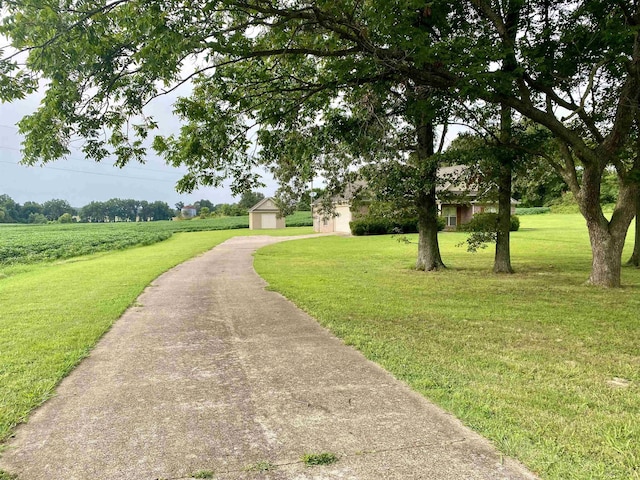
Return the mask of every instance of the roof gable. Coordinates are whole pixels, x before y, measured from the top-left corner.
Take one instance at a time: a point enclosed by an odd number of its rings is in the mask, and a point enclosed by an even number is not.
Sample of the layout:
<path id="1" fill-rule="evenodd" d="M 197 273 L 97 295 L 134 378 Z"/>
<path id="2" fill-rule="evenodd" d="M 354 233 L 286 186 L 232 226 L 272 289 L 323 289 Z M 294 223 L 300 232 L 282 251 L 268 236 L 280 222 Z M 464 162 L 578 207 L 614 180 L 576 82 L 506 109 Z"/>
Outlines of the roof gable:
<path id="1" fill-rule="evenodd" d="M 263 199 L 253 206 L 248 212 L 261 211 L 279 211 L 279 209 L 272 197 L 268 197 Z"/>

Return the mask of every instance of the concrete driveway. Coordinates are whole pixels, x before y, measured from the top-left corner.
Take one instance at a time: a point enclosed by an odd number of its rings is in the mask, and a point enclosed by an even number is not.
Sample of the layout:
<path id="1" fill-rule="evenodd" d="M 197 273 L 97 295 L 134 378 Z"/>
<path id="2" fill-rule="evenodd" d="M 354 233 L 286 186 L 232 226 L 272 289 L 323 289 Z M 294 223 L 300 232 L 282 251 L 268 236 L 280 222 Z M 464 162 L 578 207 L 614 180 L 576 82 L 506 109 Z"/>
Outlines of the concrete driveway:
<path id="1" fill-rule="evenodd" d="M 235 237 L 201 256 L 184 263 L 158 278 L 102 339 L 90 355 L 60 385 L 55 396 L 32 415 L 28 423 L 20 427 L 0 459 L 0 468 L 19 475 L 19 480 L 118 480 L 185 479 L 197 475 L 222 479 L 535 479 L 519 464 L 501 455 L 487 442 L 332 335 L 281 295 L 265 290 L 265 283 L 252 268 L 252 253 L 261 246 L 293 238 Z M 304 453 L 333 452 L 339 459 L 332 465 L 307 467 L 299 460 Z"/>

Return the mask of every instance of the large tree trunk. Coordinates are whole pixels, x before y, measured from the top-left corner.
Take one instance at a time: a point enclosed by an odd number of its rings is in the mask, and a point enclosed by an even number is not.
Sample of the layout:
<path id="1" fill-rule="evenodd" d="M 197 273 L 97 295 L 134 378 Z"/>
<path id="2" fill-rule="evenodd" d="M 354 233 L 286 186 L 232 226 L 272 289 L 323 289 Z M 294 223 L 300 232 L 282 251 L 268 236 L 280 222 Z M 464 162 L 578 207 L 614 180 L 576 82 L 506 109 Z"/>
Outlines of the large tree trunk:
<path id="1" fill-rule="evenodd" d="M 592 268 L 590 277 L 588 283 L 599 286 L 610 288 L 620 287 L 621 283 L 621 267 L 622 249 L 624 245 L 624 237 L 613 235 L 609 232 L 606 224 L 587 222 L 592 251 Z"/>
<path id="2" fill-rule="evenodd" d="M 418 229 L 419 233 L 418 254 L 415 269 L 427 271 L 437 270 L 445 267 L 440 254 L 438 239 L 437 205 L 436 201 L 437 163 L 434 156 L 434 129 L 433 124 L 430 120 L 425 121 L 425 117 L 421 117 L 417 129 L 417 142 L 416 159 L 423 189 L 417 196 L 416 205 L 418 212 Z"/>
<path id="3" fill-rule="evenodd" d="M 640 196 L 638 196 L 636 200 L 635 228 L 634 249 L 632 255 L 626 264 L 633 266 L 640 267 Z"/>
<path id="4" fill-rule="evenodd" d="M 416 263 L 416 269 L 427 271 L 437 270 L 445 267 L 440 254 L 438 239 L 437 207 L 434 183 L 432 188 L 425 192 L 420 194 L 417 201 L 418 213 L 418 228 L 419 232 L 418 251 L 418 255 Z"/>
<path id="5" fill-rule="evenodd" d="M 498 186 L 499 186 L 498 197 L 498 225 L 496 239 L 496 245 L 493 269 L 494 273 L 513 273 L 510 258 L 510 236 L 511 214 L 511 192 L 512 176 L 511 165 L 501 165 Z"/>
<path id="6" fill-rule="evenodd" d="M 510 228 L 511 206 L 512 176 L 512 152 L 508 150 L 511 139 L 512 117 L 510 108 L 502 104 L 501 109 L 501 125 L 500 140 L 504 150 L 502 157 L 497 180 L 498 188 L 498 220 L 496 240 L 496 245 L 493 269 L 494 273 L 513 273 L 510 258 Z"/>
<path id="7" fill-rule="evenodd" d="M 582 213 L 586 220 L 589 234 L 592 252 L 592 269 L 588 284 L 609 288 L 621 287 L 621 278 L 622 252 L 630 224 L 636 213 L 638 186 L 632 183 L 625 183 L 621 184 L 617 203 L 610 221 L 604 215 L 599 201 L 601 172 L 594 168 L 585 167 L 583 175 L 583 183 L 579 203 Z"/>

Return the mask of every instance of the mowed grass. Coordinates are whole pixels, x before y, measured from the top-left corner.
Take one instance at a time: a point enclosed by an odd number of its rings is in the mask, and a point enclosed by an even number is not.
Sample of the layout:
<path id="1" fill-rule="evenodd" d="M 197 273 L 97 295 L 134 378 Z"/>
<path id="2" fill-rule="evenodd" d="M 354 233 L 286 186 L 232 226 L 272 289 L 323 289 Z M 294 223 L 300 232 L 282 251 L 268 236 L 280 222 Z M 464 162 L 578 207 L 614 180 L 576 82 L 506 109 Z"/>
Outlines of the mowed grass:
<path id="1" fill-rule="evenodd" d="M 261 232 L 246 230 L 180 233 L 163 242 L 148 246 L 81 257 L 66 261 L 4 267 L 0 273 L 0 416 L 0 443 L 7 438 L 15 425 L 25 420 L 32 409 L 51 396 L 55 387 L 91 349 L 97 341 L 133 302 L 150 282 L 168 269 L 211 248 L 229 238 L 240 235 L 255 235 Z M 291 235 L 311 233 L 310 227 L 263 232 L 272 235 Z"/>
<path id="2" fill-rule="evenodd" d="M 418 246 L 401 244 L 391 237 L 327 237 L 270 246 L 256 253 L 256 269 L 274 289 L 288 297 L 351 345 L 495 443 L 499 451 L 519 459 L 544 479 L 640 479 L 640 269 L 624 268 L 622 289 L 606 290 L 585 285 L 591 261 L 588 237 L 583 219 L 578 215 L 542 215 L 521 217 L 522 229 L 512 235 L 512 257 L 516 275 L 492 275 L 493 248 L 472 255 L 456 245 L 466 237 L 461 233 L 441 233 L 440 244 L 448 271 L 428 273 L 412 270 Z M 630 255 L 634 240 L 629 237 L 624 260 Z"/>

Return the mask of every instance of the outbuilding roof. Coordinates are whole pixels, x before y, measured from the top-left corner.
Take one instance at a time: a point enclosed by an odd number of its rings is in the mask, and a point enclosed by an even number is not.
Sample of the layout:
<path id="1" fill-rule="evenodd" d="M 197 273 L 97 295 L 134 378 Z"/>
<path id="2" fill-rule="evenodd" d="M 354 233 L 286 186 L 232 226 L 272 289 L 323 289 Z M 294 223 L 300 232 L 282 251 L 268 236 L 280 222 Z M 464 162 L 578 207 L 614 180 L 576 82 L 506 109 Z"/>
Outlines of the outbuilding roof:
<path id="1" fill-rule="evenodd" d="M 271 197 L 266 197 L 253 206 L 249 211 L 250 213 L 256 211 L 261 211 L 278 212 L 279 210 L 276 204 L 274 199 Z"/>

